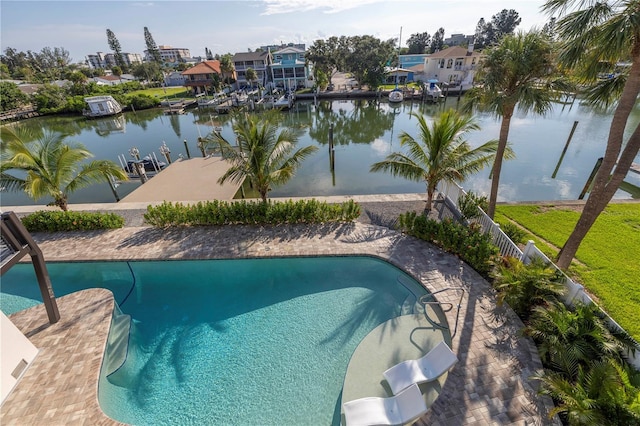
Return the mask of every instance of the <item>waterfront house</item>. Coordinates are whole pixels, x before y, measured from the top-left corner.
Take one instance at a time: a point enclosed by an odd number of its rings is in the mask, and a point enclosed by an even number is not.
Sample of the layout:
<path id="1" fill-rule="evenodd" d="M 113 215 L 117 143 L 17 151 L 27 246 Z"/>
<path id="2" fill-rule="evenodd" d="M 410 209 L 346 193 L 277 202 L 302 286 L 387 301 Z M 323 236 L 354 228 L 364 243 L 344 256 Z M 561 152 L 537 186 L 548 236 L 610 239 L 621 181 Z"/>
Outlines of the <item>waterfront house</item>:
<path id="1" fill-rule="evenodd" d="M 398 60 L 399 58 L 399 67 L 409 69 L 417 65 L 420 65 L 424 66 L 425 59 L 429 57 L 429 54 L 407 54 L 403 55 L 399 55 Z"/>
<path id="2" fill-rule="evenodd" d="M 136 81 L 136 77 L 130 74 L 123 74 L 118 76 L 112 74 L 96 77 L 91 78 L 97 85 L 104 86 L 113 86 L 125 83 L 132 81 Z"/>
<path id="3" fill-rule="evenodd" d="M 241 88 L 258 84 L 262 86 L 266 86 L 268 79 L 268 70 L 271 63 L 271 56 L 267 50 L 263 51 L 237 53 L 231 58 L 237 75 L 237 87 Z M 249 82 L 246 77 L 246 71 L 251 68 L 257 73 L 257 81 Z"/>
<path id="4" fill-rule="evenodd" d="M 408 54 L 404 55 L 399 55 L 399 67 L 408 70 L 412 74 L 411 81 L 420 81 L 425 80 L 424 72 L 426 59 L 431 55 L 428 54 Z"/>
<path id="5" fill-rule="evenodd" d="M 202 93 L 213 93 L 212 86 L 216 80 L 222 82 L 225 77 L 230 77 L 235 79 L 235 71 L 230 74 L 232 75 L 225 75 L 221 69 L 220 61 L 216 60 L 206 60 L 180 73 L 185 77 L 184 85 L 192 91 L 194 95 Z"/>
<path id="6" fill-rule="evenodd" d="M 404 85 L 410 82 L 414 81 L 414 75 L 413 71 L 408 69 L 402 68 L 387 68 L 385 71 L 385 84 L 393 84 Z"/>
<path id="7" fill-rule="evenodd" d="M 295 90 L 299 88 L 312 87 L 313 81 L 309 79 L 310 73 L 309 68 L 305 62 L 305 49 L 298 46 L 289 45 L 275 51 L 271 51 L 272 59 L 270 78 L 274 86 L 288 90 Z"/>
<path id="8" fill-rule="evenodd" d="M 180 72 L 176 71 L 172 71 L 164 75 L 164 86 L 171 87 L 184 86 L 187 77 Z"/>
<path id="9" fill-rule="evenodd" d="M 426 80 L 436 79 L 442 83 L 448 83 L 450 87 L 458 86 L 460 90 L 466 90 L 472 86 L 474 77 L 483 54 L 473 51 L 473 44 L 469 44 L 469 48 L 465 48 L 458 46 L 450 47 L 441 51 L 436 52 L 425 58 L 424 75 Z"/>

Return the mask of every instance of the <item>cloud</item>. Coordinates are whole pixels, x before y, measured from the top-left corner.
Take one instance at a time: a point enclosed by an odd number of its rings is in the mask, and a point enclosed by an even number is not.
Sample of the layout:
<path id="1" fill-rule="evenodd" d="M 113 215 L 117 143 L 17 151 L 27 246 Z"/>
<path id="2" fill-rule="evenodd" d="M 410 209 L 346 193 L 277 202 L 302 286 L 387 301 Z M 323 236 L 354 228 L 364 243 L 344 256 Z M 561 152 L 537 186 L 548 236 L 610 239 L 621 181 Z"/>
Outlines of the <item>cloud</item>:
<path id="1" fill-rule="evenodd" d="M 130 5 L 133 7 L 154 7 L 156 3 L 152 2 L 132 2 Z"/>
<path id="2" fill-rule="evenodd" d="M 386 154 L 390 152 L 390 143 L 382 139 L 378 138 L 376 138 L 370 145 L 371 148 L 378 157 L 382 157 L 386 155 Z"/>
<path id="3" fill-rule="evenodd" d="M 324 10 L 324 13 L 329 14 L 338 13 L 347 10 L 356 8 L 365 5 L 382 2 L 384 0 L 351 0 L 347 1 L 341 0 L 325 0 L 321 1 L 315 0 L 265 0 L 266 8 L 262 15 L 271 15 L 298 12 L 305 12 L 319 9 Z"/>

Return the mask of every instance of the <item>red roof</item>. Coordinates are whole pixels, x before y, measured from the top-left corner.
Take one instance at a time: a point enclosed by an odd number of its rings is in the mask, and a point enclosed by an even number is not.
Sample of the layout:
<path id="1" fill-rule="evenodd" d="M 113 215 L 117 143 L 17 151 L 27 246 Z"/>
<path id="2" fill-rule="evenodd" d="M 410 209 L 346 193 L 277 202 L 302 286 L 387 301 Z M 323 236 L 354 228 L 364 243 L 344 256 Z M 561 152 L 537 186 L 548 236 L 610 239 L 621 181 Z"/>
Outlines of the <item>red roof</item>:
<path id="1" fill-rule="evenodd" d="M 220 61 L 216 60 L 208 60 L 199 63 L 196 65 L 186 70 L 181 73 L 183 75 L 198 75 L 215 73 L 218 74 L 222 74 L 220 66 Z"/>

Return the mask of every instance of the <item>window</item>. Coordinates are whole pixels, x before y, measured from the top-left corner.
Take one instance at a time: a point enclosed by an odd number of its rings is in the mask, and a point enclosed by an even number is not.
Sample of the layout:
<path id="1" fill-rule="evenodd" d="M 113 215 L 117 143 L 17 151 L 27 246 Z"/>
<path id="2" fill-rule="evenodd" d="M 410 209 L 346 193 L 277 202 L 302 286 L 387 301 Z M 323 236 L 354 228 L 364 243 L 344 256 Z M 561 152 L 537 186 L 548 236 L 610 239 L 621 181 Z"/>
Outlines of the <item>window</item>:
<path id="1" fill-rule="evenodd" d="M 447 63 L 447 67 L 448 69 L 452 67 L 453 63 L 453 59 L 448 59 Z"/>
<path id="2" fill-rule="evenodd" d="M 438 66 L 440 68 L 444 68 L 445 61 L 444 57 L 443 59 L 440 59 Z"/>

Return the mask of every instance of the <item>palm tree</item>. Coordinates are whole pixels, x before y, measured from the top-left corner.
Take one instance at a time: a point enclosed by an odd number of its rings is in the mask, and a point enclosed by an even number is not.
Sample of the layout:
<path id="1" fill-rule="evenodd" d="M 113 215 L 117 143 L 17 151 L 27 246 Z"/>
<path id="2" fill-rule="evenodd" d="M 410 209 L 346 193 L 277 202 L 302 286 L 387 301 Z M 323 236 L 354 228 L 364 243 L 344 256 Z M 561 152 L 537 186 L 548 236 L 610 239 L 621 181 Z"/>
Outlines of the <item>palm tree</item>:
<path id="1" fill-rule="evenodd" d="M 505 258 L 505 262 L 496 269 L 493 286 L 498 291 L 497 300 L 499 305 L 506 303 L 514 310 L 523 321 L 527 320 L 535 306 L 546 306 L 553 303 L 567 291 L 555 269 L 538 258 L 534 258 L 528 265 L 515 258 Z"/>
<path id="2" fill-rule="evenodd" d="M 372 164 L 370 172 L 389 172 L 393 175 L 416 181 L 426 181 L 427 201 L 425 210 L 431 210 L 433 195 L 438 184 L 442 181 L 450 182 L 463 180 L 470 175 L 480 170 L 491 162 L 497 148 L 497 141 L 493 140 L 473 149 L 463 137 L 466 132 L 480 129 L 472 117 L 460 115 L 454 109 L 449 109 L 437 117 L 430 127 L 424 116 L 414 113 L 410 114 L 418 119 L 419 139 L 415 138 L 406 132 L 402 132 L 399 138 L 401 146 L 407 148 L 407 153 L 397 152 L 391 153 L 382 161 Z"/>
<path id="3" fill-rule="evenodd" d="M 577 377 L 579 367 L 586 367 L 591 361 L 610 358 L 622 363 L 628 351 L 635 352 L 635 341 L 624 331 L 608 324 L 602 312 L 597 305 L 578 303 L 574 308 L 567 308 L 563 303 L 555 303 L 549 306 L 539 306 L 534 309 L 528 324 L 523 333 L 533 338 L 536 343 L 540 357 L 546 367 L 562 373 L 566 376 L 573 378 Z"/>
<path id="4" fill-rule="evenodd" d="M 253 82 L 258 80 L 257 72 L 252 68 L 248 68 L 246 71 L 246 75 L 245 76 L 247 81 L 250 83 L 251 87 L 253 87 Z"/>
<path id="5" fill-rule="evenodd" d="M 550 417 L 559 414 L 566 419 L 567 423 L 572 426 L 611 425 L 627 426 L 640 424 L 640 405 L 637 400 L 640 396 L 640 373 L 626 365 L 622 365 L 611 359 L 593 361 L 586 367 L 579 367 L 577 377 L 575 381 L 555 372 L 546 371 L 532 375 L 541 382 L 540 393 L 551 396 L 556 402 L 556 407 L 549 412 Z"/>
<path id="6" fill-rule="evenodd" d="M 548 38 L 535 31 L 505 36 L 497 45 L 489 50 L 480 65 L 477 78 L 481 83 L 465 93 L 463 107 L 465 111 L 470 112 L 476 107 L 490 112 L 502 118 L 499 137 L 499 142 L 492 172 L 492 181 L 487 214 L 493 218 L 494 214 L 504 153 L 507 146 L 511 120 L 517 105 L 519 110 L 526 113 L 531 111 L 542 116 L 551 110 L 553 97 L 557 95 L 553 87 L 562 87 L 559 81 L 552 80 L 552 50 Z"/>
<path id="7" fill-rule="evenodd" d="M 64 211 L 68 211 L 68 195 L 76 190 L 111 179 L 127 180 L 127 174 L 114 162 L 106 160 L 97 160 L 82 164 L 81 162 L 93 156 L 81 143 L 65 144 L 63 135 L 55 133 L 34 134 L 22 129 L 15 131 L 8 129 L 3 129 L 2 163 L 0 165 L 0 185 L 11 191 L 22 190 L 36 201 L 45 196 L 50 196 L 55 200 L 51 204 L 59 207 Z"/>
<path id="8" fill-rule="evenodd" d="M 235 69 L 232 59 L 232 57 L 230 54 L 226 54 L 221 57 L 220 62 L 220 67 L 222 74 L 222 79 L 226 84 L 230 84 L 234 81 Z"/>
<path id="9" fill-rule="evenodd" d="M 595 81 L 604 64 L 614 65 L 619 61 L 627 61 L 631 64 L 616 77 L 598 82 L 588 94 L 588 99 L 594 103 L 607 105 L 614 99 L 618 100 L 610 127 L 606 148 L 602 163 L 594 179 L 591 191 L 577 224 L 558 255 L 557 266 L 568 269 L 582 241 L 597 218 L 612 198 L 627 173 L 640 148 L 640 126 L 637 125 L 624 146 L 624 135 L 630 114 L 637 104 L 640 91 L 640 8 L 637 0 L 548 0 L 543 7 L 549 14 L 558 13 L 565 16 L 558 20 L 556 26 L 561 42 L 560 63 L 575 70 L 586 81 Z"/>
<path id="10" fill-rule="evenodd" d="M 237 138 L 237 147 L 234 147 L 217 132 L 214 132 L 207 138 L 219 145 L 223 157 L 232 164 L 227 171 L 217 182 L 221 184 L 228 180 L 237 183 L 242 183 L 247 178 L 253 188 L 258 191 L 263 202 L 267 201 L 268 192 L 272 186 L 282 185 L 291 179 L 294 175 L 301 162 L 318 149 L 314 146 L 303 147 L 293 152 L 299 137 L 298 133 L 291 129 L 285 129 L 278 132 L 276 112 L 271 112 L 260 116 L 250 115 L 246 113 L 237 116 L 232 127 Z"/>

